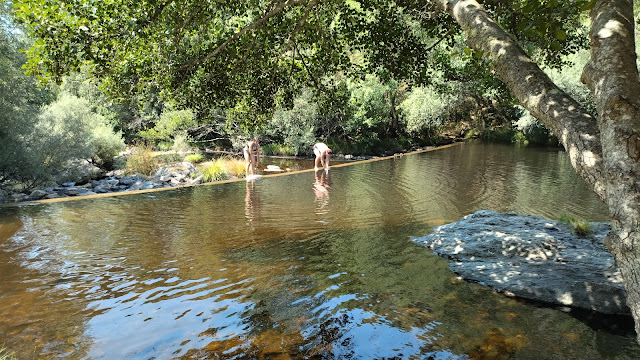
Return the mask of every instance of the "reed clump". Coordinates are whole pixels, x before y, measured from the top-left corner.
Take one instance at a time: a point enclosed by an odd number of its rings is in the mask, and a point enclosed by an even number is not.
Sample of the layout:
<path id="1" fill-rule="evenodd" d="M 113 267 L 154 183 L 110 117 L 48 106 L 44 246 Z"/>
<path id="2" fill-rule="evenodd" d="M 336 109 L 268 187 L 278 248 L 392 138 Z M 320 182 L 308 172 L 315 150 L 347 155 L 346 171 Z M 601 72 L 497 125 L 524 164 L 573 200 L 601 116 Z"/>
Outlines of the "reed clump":
<path id="1" fill-rule="evenodd" d="M 564 214 L 557 220 L 568 225 L 572 233 L 572 234 L 576 235 L 580 237 L 586 237 L 592 234 L 592 230 L 588 221 Z"/>

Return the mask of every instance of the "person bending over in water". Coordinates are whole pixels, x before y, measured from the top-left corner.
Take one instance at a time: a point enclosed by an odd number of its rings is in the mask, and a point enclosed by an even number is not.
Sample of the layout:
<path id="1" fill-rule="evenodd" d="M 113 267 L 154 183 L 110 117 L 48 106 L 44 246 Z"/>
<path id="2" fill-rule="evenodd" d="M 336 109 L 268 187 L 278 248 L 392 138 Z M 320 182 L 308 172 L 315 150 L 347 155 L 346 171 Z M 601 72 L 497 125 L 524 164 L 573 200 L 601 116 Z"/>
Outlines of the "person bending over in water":
<path id="1" fill-rule="evenodd" d="M 329 165 L 331 149 L 325 144 L 320 142 L 313 145 L 313 150 L 316 157 L 315 160 L 315 170 L 317 171 L 319 170 L 318 165 L 321 163 L 324 169 L 327 170 L 329 169 Z"/>
<path id="2" fill-rule="evenodd" d="M 258 138 L 255 137 L 247 143 L 243 149 L 244 156 L 246 164 L 246 176 L 249 177 L 249 169 L 251 169 L 251 175 L 254 175 L 255 170 L 259 164 L 260 147 Z"/>

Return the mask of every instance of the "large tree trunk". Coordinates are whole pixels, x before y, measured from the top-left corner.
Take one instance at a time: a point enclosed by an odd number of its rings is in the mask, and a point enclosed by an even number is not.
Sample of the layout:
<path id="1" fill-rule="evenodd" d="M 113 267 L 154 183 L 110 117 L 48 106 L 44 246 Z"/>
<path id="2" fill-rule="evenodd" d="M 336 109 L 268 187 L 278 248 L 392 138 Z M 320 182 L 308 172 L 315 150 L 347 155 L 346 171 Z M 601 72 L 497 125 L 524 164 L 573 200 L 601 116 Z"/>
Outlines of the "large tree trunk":
<path id="1" fill-rule="evenodd" d="M 640 113 L 640 79 L 637 71 L 634 45 L 633 0 L 598 0 L 591 13 L 592 29 L 590 34 L 592 57 L 583 74 L 583 80 L 593 92 L 599 115 L 597 122 L 572 99 L 555 85 L 537 65 L 530 59 L 513 38 L 494 22 L 475 0 L 437 0 L 437 4 L 452 15 L 466 33 L 469 46 L 477 50 L 483 50 L 491 59 L 495 73 L 507 86 L 511 92 L 527 110 L 556 134 L 567 151 L 578 174 L 583 177 L 597 195 L 607 203 L 613 222 L 612 230 L 608 238 L 608 245 L 615 257 L 624 279 L 628 295 L 627 301 L 636 323 L 636 332 L 640 341 Z"/>
<path id="2" fill-rule="evenodd" d="M 633 0 L 599 0 L 591 11 L 592 27 L 590 32 L 591 46 L 591 59 L 584 70 L 582 79 L 589 87 L 594 95 L 599 116 L 598 123 L 600 131 L 605 173 L 606 200 L 613 220 L 613 228 L 607 239 L 607 244 L 615 257 L 624 279 L 627 291 L 627 301 L 635 320 L 637 334 L 640 342 L 640 145 L 640 79 L 636 65 L 636 56 L 634 42 Z"/>

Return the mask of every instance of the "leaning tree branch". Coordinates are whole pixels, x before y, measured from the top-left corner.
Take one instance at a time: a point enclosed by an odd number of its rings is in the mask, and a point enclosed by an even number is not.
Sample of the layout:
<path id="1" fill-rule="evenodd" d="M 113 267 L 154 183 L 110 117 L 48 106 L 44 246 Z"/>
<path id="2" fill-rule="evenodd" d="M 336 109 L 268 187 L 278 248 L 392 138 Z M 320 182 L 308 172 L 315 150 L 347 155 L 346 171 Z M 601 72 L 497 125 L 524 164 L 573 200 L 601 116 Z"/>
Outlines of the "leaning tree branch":
<path id="1" fill-rule="evenodd" d="M 304 57 L 300 51 L 299 50 L 296 42 L 294 40 L 293 42 L 295 51 L 299 56 L 303 65 L 303 66 L 309 75 L 317 90 L 322 92 L 323 90 L 319 82 L 311 71 L 312 70 L 308 67 Z"/>
<path id="2" fill-rule="evenodd" d="M 602 149 L 596 120 L 578 103 L 558 87 L 522 49 L 516 41 L 493 20 L 476 0 L 432 0 L 443 10 L 449 13 L 459 23 L 466 35 L 469 47 L 482 51 L 490 57 L 495 74 L 505 83 L 511 93 L 533 116 L 544 124 L 558 137 L 568 153 L 573 166 L 601 199 L 605 198 L 605 187 L 603 181 Z"/>
<path id="3" fill-rule="evenodd" d="M 312 0 L 307 6 L 303 15 L 296 27 L 287 40 L 285 48 L 280 54 L 274 63 L 274 67 L 271 75 L 270 83 L 273 83 L 276 75 L 278 61 L 282 57 L 289 51 L 294 43 L 295 39 L 306 23 L 309 16 L 311 10 L 318 4 L 319 0 Z M 295 50 L 292 55 L 295 59 Z M 293 68 L 293 59 L 292 61 L 292 70 Z"/>
<path id="4" fill-rule="evenodd" d="M 424 51 L 427 52 L 427 53 L 434 49 L 437 46 L 445 39 L 451 35 L 457 29 L 451 29 L 446 33 L 442 36 L 442 37 L 429 47 Z"/>

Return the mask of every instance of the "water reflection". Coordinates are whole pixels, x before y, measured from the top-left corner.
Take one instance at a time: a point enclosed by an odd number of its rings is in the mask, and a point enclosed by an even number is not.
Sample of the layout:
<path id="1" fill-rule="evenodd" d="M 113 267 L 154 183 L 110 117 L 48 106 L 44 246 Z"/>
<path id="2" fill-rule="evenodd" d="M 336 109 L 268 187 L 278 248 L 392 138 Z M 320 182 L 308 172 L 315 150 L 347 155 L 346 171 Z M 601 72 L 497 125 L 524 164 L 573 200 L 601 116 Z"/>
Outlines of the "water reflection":
<path id="1" fill-rule="evenodd" d="M 251 223 L 251 222 L 260 220 L 260 199 L 256 190 L 255 179 L 246 180 L 245 210 L 245 216 L 247 220 Z"/>
<path id="2" fill-rule="evenodd" d="M 315 180 L 313 188 L 315 195 L 316 210 L 315 211 L 316 215 L 322 215 L 327 214 L 329 210 L 328 206 L 329 202 L 329 190 L 331 186 L 331 179 L 329 170 L 325 170 L 315 171 Z"/>
<path id="3" fill-rule="evenodd" d="M 21 359 L 62 357 L 71 359 L 260 358 L 438 358 L 640 358 L 633 334 L 595 329 L 565 313 L 512 300 L 478 285 L 457 280 L 445 260 L 412 243 L 409 238 L 426 234 L 434 224 L 455 220 L 478 209 L 510 210 L 554 217 L 567 213 L 593 220 L 606 220 L 607 210 L 575 175 L 565 154 L 547 150 L 515 151 L 512 147 L 465 146 L 397 159 L 335 168 L 312 178 L 306 173 L 158 193 L 0 209 L 0 343 Z"/>

